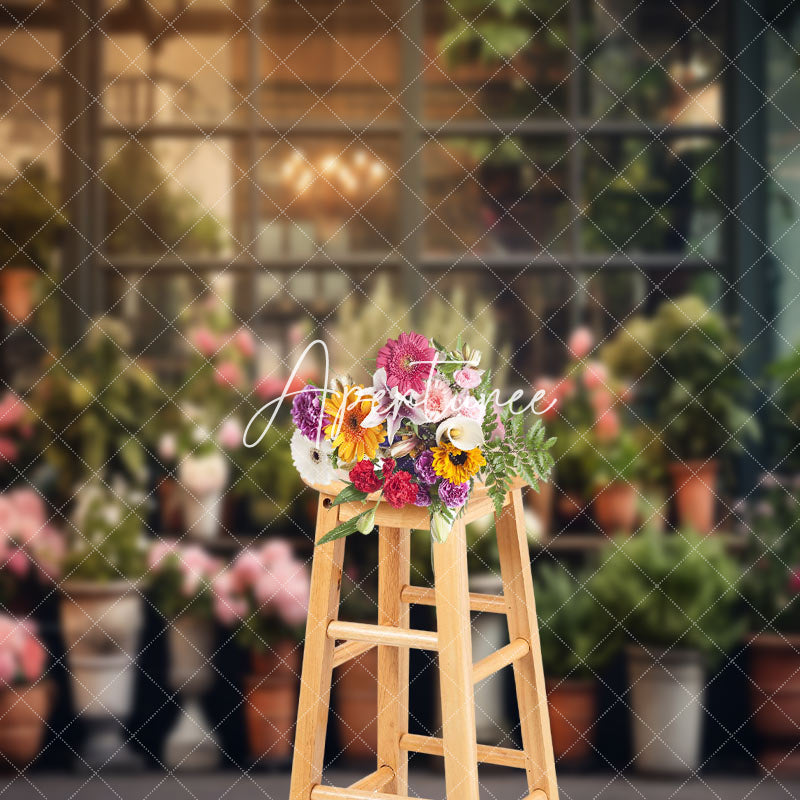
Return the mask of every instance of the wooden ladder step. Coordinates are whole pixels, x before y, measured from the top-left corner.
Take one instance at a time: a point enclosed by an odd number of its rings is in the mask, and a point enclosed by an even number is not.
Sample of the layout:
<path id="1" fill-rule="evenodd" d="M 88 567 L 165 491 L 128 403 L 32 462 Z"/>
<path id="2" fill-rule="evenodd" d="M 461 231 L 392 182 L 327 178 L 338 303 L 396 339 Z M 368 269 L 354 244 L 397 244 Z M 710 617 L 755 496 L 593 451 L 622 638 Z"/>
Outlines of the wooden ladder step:
<path id="1" fill-rule="evenodd" d="M 505 598 L 501 595 L 495 595 L 475 593 L 469 593 L 470 610 L 480 612 L 502 614 L 506 613 L 506 607 Z M 401 598 L 404 602 L 417 605 L 436 606 L 435 589 L 409 585 L 401 589 Z"/>
<path id="2" fill-rule="evenodd" d="M 477 683 L 487 678 L 501 669 L 528 655 L 530 651 L 530 644 L 524 639 L 518 638 L 481 660 L 475 663 L 473 670 L 473 682 Z"/>
<path id="3" fill-rule="evenodd" d="M 542 790 L 537 789 L 533 793 L 529 794 L 525 800 L 548 800 L 546 792 Z"/>
<path id="4" fill-rule="evenodd" d="M 396 627 L 336 620 L 329 624 L 327 630 L 328 637 L 335 640 L 363 642 L 375 645 L 406 647 L 427 650 L 438 650 L 438 636 L 436 632 L 400 628 Z"/>
<path id="5" fill-rule="evenodd" d="M 384 789 L 390 781 L 394 778 L 395 774 L 392 768 L 383 764 L 380 768 L 347 787 L 351 789 L 376 792 Z"/>
<path id="6" fill-rule="evenodd" d="M 478 744 L 477 746 L 478 762 L 520 769 L 526 769 L 526 753 L 521 750 Z M 403 750 L 431 755 L 444 756 L 444 746 L 442 738 L 424 736 L 415 734 L 403 734 L 400 739 L 400 746 Z M 534 796 L 533 800 L 540 800 Z"/>
<path id="7" fill-rule="evenodd" d="M 369 651 L 375 646 L 373 643 L 365 642 L 348 641 L 334 647 L 333 668 L 336 668 L 361 655 Z"/>
<path id="8" fill-rule="evenodd" d="M 406 795 L 387 794 L 387 793 L 364 790 L 317 785 L 311 790 L 311 800 L 422 800 L 419 798 L 412 798 Z M 539 800 L 539 798 L 534 798 L 534 800 Z"/>

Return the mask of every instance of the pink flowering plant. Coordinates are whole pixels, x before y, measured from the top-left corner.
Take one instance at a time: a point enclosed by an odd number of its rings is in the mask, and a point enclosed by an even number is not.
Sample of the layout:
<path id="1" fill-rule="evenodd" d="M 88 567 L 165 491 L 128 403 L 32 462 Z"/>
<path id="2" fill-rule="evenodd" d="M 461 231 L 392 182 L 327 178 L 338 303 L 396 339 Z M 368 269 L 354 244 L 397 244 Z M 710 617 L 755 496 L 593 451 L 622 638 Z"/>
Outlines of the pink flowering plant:
<path id="1" fill-rule="evenodd" d="M 17 488 L 0 494 L 0 599 L 5 605 L 12 598 L 21 582 L 34 575 L 41 579 L 52 580 L 58 577 L 64 553 L 65 542 L 61 533 L 50 524 L 42 497 L 33 489 Z"/>
<path id="2" fill-rule="evenodd" d="M 154 605 L 165 619 L 172 620 L 187 615 L 209 619 L 213 617 L 213 602 L 212 583 L 223 567 L 219 560 L 211 556 L 199 545 L 182 545 L 176 541 L 156 541 L 150 547 L 148 558 L 149 592 Z"/>
<path id="3" fill-rule="evenodd" d="M 0 613 L 0 688 L 5 688 L 34 683 L 42 677 L 47 660 L 46 651 L 37 636 L 34 625 L 27 621 L 19 620 Z"/>
<path id="4" fill-rule="evenodd" d="M 214 609 L 217 618 L 224 626 L 235 628 L 235 638 L 244 647 L 254 650 L 265 650 L 277 642 L 287 639 L 299 640 L 306 620 L 311 580 L 306 565 L 295 557 L 289 543 L 281 539 L 272 539 L 259 548 L 243 550 L 229 567 L 212 580 Z"/>
<path id="5" fill-rule="evenodd" d="M 431 534 L 436 541 L 445 541 L 456 518 L 462 514 L 477 481 L 483 481 L 499 513 L 513 477 L 519 475 L 538 490 L 538 480 L 546 480 L 554 462 L 550 453 L 556 439 L 547 437 L 541 418 L 525 429 L 525 409 L 541 414 L 534 406 L 543 393 L 536 393 L 527 408 L 513 408 L 518 392 L 505 404 L 500 401 L 489 371 L 480 368 L 481 353 L 458 341 L 453 351 L 417 333 L 401 333 L 397 339 L 389 339 L 378 352 L 371 386 L 352 385 L 349 381 L 338 381 L 326 390 L 311 386 L 294 396 L 291 415 L 296 428 L 292 440 L 292 458 L 302 478 L 310 484 L 325 485 L 339 479 L 347 483 L 333 503 L 364 501 L 366 510 L 326 534 L 320 544 L 358 531 L 367 534 L 374 528 L 375 504 L 365 504 L 370 493 L 399 509 L 408 505 L 429 508 Z"/>

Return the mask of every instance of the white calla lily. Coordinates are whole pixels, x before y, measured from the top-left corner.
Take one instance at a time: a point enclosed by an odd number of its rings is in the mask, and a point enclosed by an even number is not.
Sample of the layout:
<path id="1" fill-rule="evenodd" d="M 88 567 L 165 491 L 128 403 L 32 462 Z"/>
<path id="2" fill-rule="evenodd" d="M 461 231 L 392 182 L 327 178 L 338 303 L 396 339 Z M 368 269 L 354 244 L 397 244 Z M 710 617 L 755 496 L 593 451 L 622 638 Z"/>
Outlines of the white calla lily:
<path id="1" fill-rule="evenodd" d="M 471 450 L 484 444 L 484 438 L 481 426 L 476 420 L 461 416 L 457 416 L 445 420 L 438 425 L 436 432 L 436 443 L 440 445 L 443 439 L 461 450 Z"/>

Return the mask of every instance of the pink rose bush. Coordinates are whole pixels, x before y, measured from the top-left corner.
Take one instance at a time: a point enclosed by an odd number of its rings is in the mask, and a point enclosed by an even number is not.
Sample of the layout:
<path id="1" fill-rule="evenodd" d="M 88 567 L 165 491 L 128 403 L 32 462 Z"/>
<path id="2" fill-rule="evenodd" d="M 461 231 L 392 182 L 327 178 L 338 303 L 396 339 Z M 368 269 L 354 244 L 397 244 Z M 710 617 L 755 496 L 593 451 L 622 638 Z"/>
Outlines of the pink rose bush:
<path id="1" fill-rule="evenodd" d="M 199 545 L 182 545 L 174 541 L 159 541 L 151 544 L 148 556 L 148 573 L 150 577 L 150 592 L 154 605 L 166 619 L 174 619 L 184 615 L 211 618 L 213 614 L 213 602 L 212 583 L 220 573 L 222 565 L 219 560 L 211 556 Z"/>
<path id="2" fill-rule="evenodd" d="M 218 620 L 227 627 L 235 627 L 237 640 L 244 646 L 251 649 L 262 650 L 284 638 L 295 638 L 300 635 L 307 615 L 310 581 L 307 566 L 295 557 L 289 543 L 281 539 L 273 539 L 256 549 L 244 550 L 225 571 L 216 576 L 213 582 L 214 608 Z"/>
<path id="3" fill-rule="evenodd" d="M 34 489 L 18 488 L 0 494 L 0 575 L 9 594 L 13 584 L 33 574 L 51 580 L 57 578 L 60 574 L 66 546 L 64 538 L 60 532 L 49 524 L 44 503 L 40 495 Z"/>
<path id="4" fill-rule="evenodd" d="M 18 620 L 6 615 L 0 615 L 0 687 L 5 688 L 20 684 L 29 684 L 38 680 L 43 674 L 47 659 L 46 651 L 36 635 L 35 627 L 30 622 Z"/>

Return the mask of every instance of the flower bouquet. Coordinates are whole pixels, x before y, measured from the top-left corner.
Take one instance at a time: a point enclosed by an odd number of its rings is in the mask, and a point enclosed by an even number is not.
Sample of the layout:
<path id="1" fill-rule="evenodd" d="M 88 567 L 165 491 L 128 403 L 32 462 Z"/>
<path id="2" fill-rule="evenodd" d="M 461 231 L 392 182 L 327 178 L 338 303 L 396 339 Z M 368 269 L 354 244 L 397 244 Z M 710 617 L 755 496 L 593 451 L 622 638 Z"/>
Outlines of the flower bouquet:
<path id="1" fill-rule="evenodd" d="M 483 483 L 499 514 L 516 475 L 538 490 L 538 480 L 546 480 L 554 463 L 550 451 L 556 439 L 547 437 L 540 418 L 525 431 L 524 410 L 534 411 L 544 392 L 537 392 L 527 407 L 516 411 L 512 404 L 522 393 L 517 391 L 506 404 L 500 404 L 497 390 L 492 390 L 490 371 L 479 369 L 481 354 L 459 341 L 453 352 L 417 333 L 402 333 L 379 350 L 371 388 L 352 384 L 348 381 L 334 381 L 329 390 L 308 386 L 293 399 L 292 416 L 295 426 L 291 447 L 294 464 L 305 482 L 321 487 L 343 479 L 346 484 L 333 503 L 384 500 L 397 509 L 410 505 L 430 508 L 430 532 L 435 541 L 445 541 L 454 523 L 465 508 L 478 482 Z M 366 534 L 373 530 L 377 503 L 371 503 L 363 512 L 333 529 L 320 540 L 321 544 L 357 531 Z"/>

